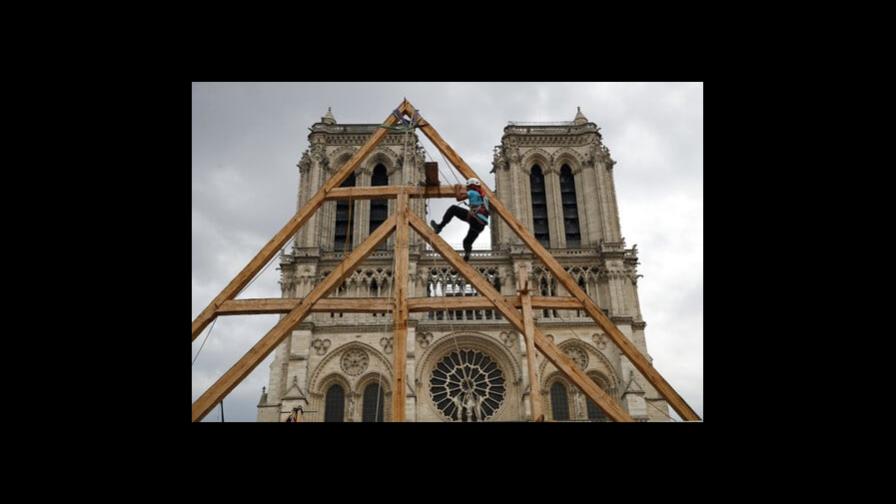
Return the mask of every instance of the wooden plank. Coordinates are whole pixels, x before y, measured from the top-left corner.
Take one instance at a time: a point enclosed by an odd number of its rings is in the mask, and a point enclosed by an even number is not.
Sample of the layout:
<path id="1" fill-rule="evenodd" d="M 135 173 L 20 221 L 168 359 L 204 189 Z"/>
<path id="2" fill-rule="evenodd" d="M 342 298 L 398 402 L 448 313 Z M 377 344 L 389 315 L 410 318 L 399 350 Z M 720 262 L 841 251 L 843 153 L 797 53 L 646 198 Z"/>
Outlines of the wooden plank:
<path id="1" fill-rule="evenodd" d="M 227 300 L 217 310 L 217 316 L 260 314 L 271 314 L 288 313 L 302 302 L 302 298 L 255 298 L 251 299 Z M 311 312 L 369 313 L 391 312 L 393 305 L 392 300 L 385 298 L 380 299 L 374 298 L 323 298 L 313 305 Z"/>
<path id="2" fill-rule="evenodd" d="M 325 200 L 353 199 L 357 200 L 374 199 L 395 199 L 400 194 L 405 194 L 413 198 L 440 198 L 455 197 L 455 191 L 454 186 L 378 186 L 374 187 L 344 187 L 336 188 L 327 193 Z"/>
<path id="3" fill-rule="evenodd" d="M 492 303 L 487 299 L 481 296 L 459 297 L 444 297 L 413 297 L 408 299 L 409 312 L 420 312 L 454 310 L 490 309 L 494 308 Z M 569 297 L 530 296 L 532 308 L 559 309 L 582 309 L 582 304 L 574 298 Z M 516 308 L 520 308 L 522 304 L 519 296 L 505 296 L 505 301 Z"/>
<path id="4" fill-rule="evenodd" d="M 614 342 L 633 364 L 679 414 L 684 420 L 701 420 L 697 414 L 671 386 L 635 346 L 596 305 L 559 263 L 511 213 L 488 187 L 483 183 L 482 188 L 489 200 L 491 212 L 502 217 L 508 226 L 523 241 L 573 297 L 582 303 L 584 309 Z M 427 121 L 420 121 L 420 129 L 458 170 L 466 178 L 480 178 L 454 150 L 450 147 Z M 406 114 L 414 114 L 414 107 L 408 102 Z"/>
<path id="5" fill-rule="evenodd" d="M 394 332 L 393 349 L 392 417 L 392 422 L 405 422 L 406 383 L 407 343 L 407 328 L 408 308 L 407 301 L 409 246 L 408 211 L 408 194 L 400 194 L 397 199 L 396 211 L 398 216 L 394 249 L 393 291 L 395 307 L 393 311 Z"/>
<path id="6" fill-rule="evenodd" d="M 544 421 L 541 391 L 535 360 L 534 333 L 534 321 L 531 298 L 529 294 L 529 272 L 526 264 L 520 263 L 517 276 L 519 293 L 522 304 L 522 309 L 525 341 L 527 350 L 527 359 L 530 388 L 530 402 L 532 410 L 532 420 L 538 422 Z"/>
<path id="7" fill-rule="evenodd" d="M 307 315 L 317 301 L 339 285 L 346 277 L 352 273 L 353 269 L 371 253 L 377 245 L 394 231 L 397 219 L 394 214 L 381 225 L 356 249 L 349 254 L 322 282 L 318 283 L 301 303 L 286 315 L 233 366 L 192 404 L 192 422 L 200 421 L 228 393 L 258 365 Z"/>
<path id="8" fill-rule="evenodd" d="M 460 257 L 457 252 L 442 239 L 421 219 L 415 213 L 409 213 L 409 221 L 412 227 L 463 276 L 467 279 L 480 294 L 490 300 L 494 305 L 517 330 L 524 334 L 525 326 L 521 316 L 490 283 Z M 633 418 L 612 398 L 601 389 L 566 355 L 536 327 L 533 332 L 535 344 L 544 355 L 551 362 L 589 397 L 614 421 L 634 422 Z"/>
<path id="9" fill-rule="evenodd" d="M 239 293 L 305 223 L 325 200 L 326 194 L 344 181 L 390 131 L 385 128 L 378 128 L 368 139 L 366 143 L 329 179 L 287 223 L 255 256 L 193 321 L 191 329 L 191 340 L 195 340 L 204 328 L 213 320 L 217 308 L 225 301 L 235 298 Z M 391 113 L 383 123 L 390 126 L 398 120 Z M 403 111 L 407 110 L 408 103 L 405 99 L 398 108 Z"/>
<path id="10" fill-rule="evenodd" d="M 302 302 L 302 298 L 250 298 L 224 301 L 215 313 L 219 316 L 288 313 Z M 407 299 L 408 312 L 418 312 L 457 310 L 494 309 L 493 303 L 480 296 L 471 297 L 411 297 Z M 384 298 L 322 298 L 312 307 L 311 312 L 374 313 L 390 312 L 394 308 L 393 300 Z M 530 297 L 533 308 L 560 309 L 581 309 L 582 305 L 574 297 Z M 506 296 L 505 300 L 517 309 L 522 306 L 520 296 Z"/>

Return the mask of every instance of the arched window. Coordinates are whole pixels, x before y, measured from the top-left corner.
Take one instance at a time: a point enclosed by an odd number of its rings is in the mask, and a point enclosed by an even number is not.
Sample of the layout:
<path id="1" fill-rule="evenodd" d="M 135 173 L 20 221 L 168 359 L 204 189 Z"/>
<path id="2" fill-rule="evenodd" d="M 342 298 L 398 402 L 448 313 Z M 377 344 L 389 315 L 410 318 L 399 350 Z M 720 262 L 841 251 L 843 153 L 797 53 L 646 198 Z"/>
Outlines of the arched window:
<path id="1" fill-rule="evenodd" d="M 546 198 L 545 183 L 541 167 L 537 164 L 532 167 L 530 177 L 530 183 L 533 218 L 533 233 L 535 237 L 543 246 L 550 247 L 550 234 L 548 224 L 548 215 Z"/>
<path id="2" fill-rule="evenodd" d="M 570 420 L 568 394 L 566 388 L 562 382 L 558 381 L 551 386 L 550 393 L 552 411 L 554 420 Z"/>
<path id="3" fill-rule="evenodd" d="M 369 232 L 371 233 L 387 219 L 388 213 L 388 200 L 384 199 L 375 199 L 370 201 Z M 371 181 L 371 186 L 383 186 L 388 185 L 388 177 L 386 167 L 382 164 L 377 164 L 373 171 Z M 385 239 L 377 248 L 384 248 L 386 243 Z"/>
<path id="4" fill-rule="evenodd" d="M 333 384 L 328 388 L 325 399 L 325 413 L 324 422 L 344 422 L 344 412 L 345 404 L 343 387 L 338 384 Z"/>
<path id="5" fill-rule="evenodd" d="M 586 395 L 587 412 L 588 420 L 595 422 L 607 422 L 610 420 L 603 411 Z M 593 382 L 599 386 L 602 390 L 606 391 L 599 381 L 591 377 Z"/>
<path id="6" fill-rule="evenodd" d="M 372 383 L 365 388 L 363 396 L 363 401 L 362 422 L 383 422 L 384 408 L 384 394 L 378 383 Z"/>
<path id="7" fill-rule="evenodd" d="M 338 200 L 336 205 L 335 230 L 333 246 L 335 251 L 343 251 L 351 248 L 353 222 L 354 218 L 353 212 L 349 208 L 349 200 Z M 355 186 L 355 175 L 351 174 L 341 185 L 341 187 L 351 187 Z"/>
<path id="8" fill-rule="evenodd" d="M 569 166 L 565 164 L 561 167 L 560 178 L 561 198 L 562 202 L 566 241 L 566 247 L 579 247 L 581 244 L 581 238 L 578 219 L 576 194 L 574 177 Z"/>

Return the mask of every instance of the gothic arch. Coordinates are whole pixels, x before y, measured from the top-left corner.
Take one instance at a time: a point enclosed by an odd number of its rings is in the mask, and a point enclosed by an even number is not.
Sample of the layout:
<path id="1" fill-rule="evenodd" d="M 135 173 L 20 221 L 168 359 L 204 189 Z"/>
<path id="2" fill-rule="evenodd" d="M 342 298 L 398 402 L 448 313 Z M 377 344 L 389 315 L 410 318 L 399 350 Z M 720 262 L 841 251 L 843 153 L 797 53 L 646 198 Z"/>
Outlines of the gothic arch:
<path id="1" fill-rule="evenodd" d="M 363 414 L 364 402 L 364 393 L 367 387 L 372 384 L 378 384 L 383 394 L 383 421 L 387 422 L 391 421 L 391 374 L 387 375 L 383 373 L 375 371 L 371 371 L 363 373 L 356 383 L 356 389 L 354 392 L 358 399 L 358 403 L 355 408 L 358 408 L 357 416 L 360 420 Z"/>
<path id="2" fill-rule="evenodd" d="M 568 147 L 563 147 L 554 153 L 553 161 L 554 169 L 558 174 L 563 164 L 567 164 L 570 168 L 573 175 L 576 176 L 581 171 L 584 161 L 582 154 Z"/>
<path id="3" fill-rule="evenodd" d="M 344 146 L 338 148 L 329 155 L 330 162 L 329 165 L 336 169 L 341 168 L 345 163 L 349 159 L 354 155 L 358 148 L 348 146 Z"/>
<path id="4" fill-rule="evenodd" d="M 552 170 L 552 166 L 553 156 L 545 150 L 541 148 L 528 149 L 522 156 L 523 160 L 521 167 L 522 171 L 527 175 L 531 175 L 531 169 L 533 165 L 538 164 L 542 169 L 542 173 L 546 175 Z"/>
<path id="5" fill-rule="evenodd" d="M 605 378 L 608 387 L 607 391 L 618 391 L 619 379 L 617 373 L 610 360 L 599 350 L 594 346 L 589 343 L 574 337 L 558 343 L 558 347 L 565 353 L 566 349 L 570 347 L 577 347 L 587 352 L 589 357 L 589 362 L 587 368 L 582 370 L 587 374 L 596 373 Z M 545 377 L 545 373 L 550 365 L 553 369 L 548 376 L 553 376 L 559 372 L 554 365 L 544 358 L 539 366 L 539 376 Z M 547 378 L 542 378 L 543 390 L 546 390 Z M 598 362 L 603 366 L 602 370 Z"/>
<path id="6" fill-rule="evenodd" d="M 485 333 L 467 330 L 459 330 L 444 335 L 434 340 L 420 356 L 418 360 L 417 372 L 415 378 L 422 383 L 427 370 L 435 365 L 435 361 L 450 350 L 455 349 L 455 345 L 463 346 L 465 343 L 472 347 L 476 347 L 494 354 L 505 368 L 512 372 L 513 376 L 508 380 L 519 384 L 522 377 L 521 364 L 510 350 L 493 336 Z"/>
<path id="7" fill-rule="evenodd" d="M 391 149 L 384 147 L 378 148 L 369 156 L 367 161 L 364 165 L 368 173 L 372 173 L 377 164 L 382 164 L 385 166 L 387 175 L 391 177 L 394 172 L 400 167 L 399 157 Z"/>
<path id="8" fill-rule="evenodd" d="M 352 341 L 335 348 L 328 352 L 326 357 L 319 362 L 311 376 L 309 383 L 310 394 L 321 395 L 325 393 L 324 386 L 332 375 L 336 375 L 340 377 L 346 388 L 346 393 L 355 392 L 357 387 L 352 386 L 352 382 L 358 383 L 358 379 L 347 378 L 338 365 L 332 367 L 331 362 L 340 360 L 345 351 L 355 348 L 359 348 L 365 350 L 371 358 L 367 368 L 369 372 L 377 371 L 377 366 L 391 377 L 391 364 L 380 351 L 368 344 L 357 341 Z M 373 365 L 376 360 L 378 365 Z"/>

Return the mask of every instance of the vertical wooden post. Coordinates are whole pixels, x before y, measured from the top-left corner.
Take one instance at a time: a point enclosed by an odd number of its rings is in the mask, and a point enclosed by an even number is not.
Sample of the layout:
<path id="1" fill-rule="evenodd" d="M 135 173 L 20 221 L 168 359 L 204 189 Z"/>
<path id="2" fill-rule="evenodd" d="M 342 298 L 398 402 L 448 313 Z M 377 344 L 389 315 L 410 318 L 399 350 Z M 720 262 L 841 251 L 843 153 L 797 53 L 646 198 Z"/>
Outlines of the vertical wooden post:
<path id="1" fill-rule="evenodd" d="M 392 416 L 392 422 L 405 422 L 406 380 L 405 382 L 407 357 L 406 353 L 408 308 L 407 299 L 408 273 L 409 252 L 408 195 L 403 193 L 397 196 L 397 211 L 396 236 L 394 248 L 394 264 L 393 287 L 394 301 L 393 318 L 394 328 L 393 353 Z"/>
<path id="2" fill-rule="evenodd" d="M 521 300 L 524 326 L 524 334 L 527 352 L 527 357 L 530 387 L 530 402 L 532 410 L 532 420 L 539 422 L 544 420 L 540 383 L 537 374 L 535 360 L 534 327 L 532 304 L 529 289 L 529 270 L 526 264 L 520 263 L 518 267 L 518 289 Z"/>

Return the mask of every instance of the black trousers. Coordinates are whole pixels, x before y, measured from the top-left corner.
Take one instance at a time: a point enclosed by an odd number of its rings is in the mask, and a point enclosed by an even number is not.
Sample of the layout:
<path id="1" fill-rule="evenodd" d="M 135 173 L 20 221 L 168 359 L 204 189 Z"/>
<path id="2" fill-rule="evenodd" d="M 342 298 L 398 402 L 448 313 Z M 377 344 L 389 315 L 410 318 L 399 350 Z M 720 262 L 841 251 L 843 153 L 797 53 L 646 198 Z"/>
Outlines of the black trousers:
<path id="1" fill-rule="evenodd" d="M 442 229 L 451 221 L 452 217 L 468 222 L 470 226 L 467 234 L 463 241 L 463 247 L 465 252 L 469 254 L 472 248 L 473 243 L 484 229 L 486 225 L 479 218 L 471 215 L 468 209 L 457 205 L 453 205 L 447 209 L 442 221 L 439 225 Z"/>

